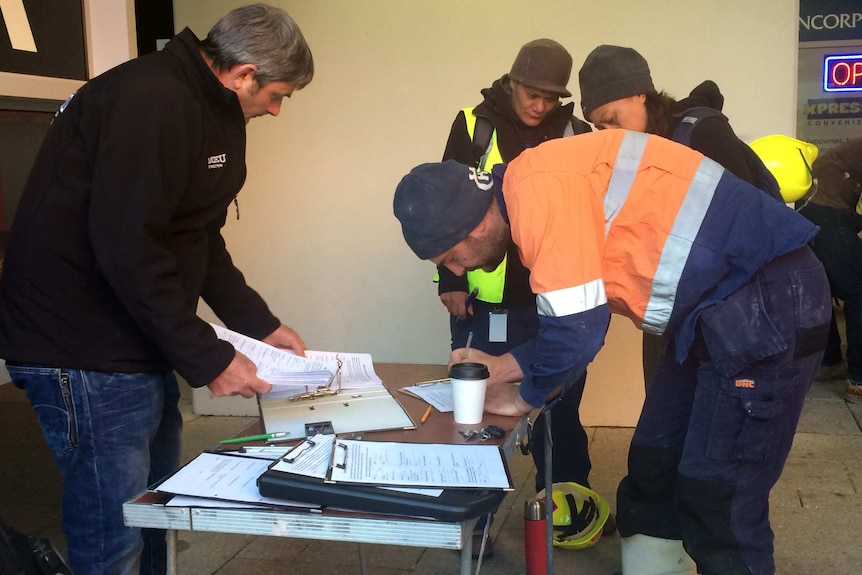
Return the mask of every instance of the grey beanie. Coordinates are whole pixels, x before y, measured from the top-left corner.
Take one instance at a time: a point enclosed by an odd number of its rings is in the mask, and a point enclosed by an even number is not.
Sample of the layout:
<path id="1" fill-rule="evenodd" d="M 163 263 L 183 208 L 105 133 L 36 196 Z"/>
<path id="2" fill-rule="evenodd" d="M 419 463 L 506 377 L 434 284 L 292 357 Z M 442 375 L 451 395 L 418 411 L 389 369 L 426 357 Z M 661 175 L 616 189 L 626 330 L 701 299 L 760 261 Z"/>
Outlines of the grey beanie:
<path id="1" fill-rule="evenodd" d="M 527 86 L 543 90 L 566 97 L 572 96 L 566 87 L 570 78 L 572 63 L 572 57 L 561 44 L 553 40 L 547 39 L 537 39 L 522 46 L 512 66 L 509 77 L 514 80 Z"/>
<path id="2" fill-rule="evenodd" d="M 477 173 L 475 169 L 451 160 L 440 163 L 428 163 L 419 165 L 402 178 L 396 189 L 393 204 L 395 215 L 401 223 L 403 235 L 408 245 L 420 259 L 426 260 L 444 253 L 468 236 L 481 222 L 488 210 L 494 192 L 493 179 L 490 173 Z"/>
<path id="3" fill-rule="evenodd" d="M 579 80 L 581 96 L 581 106 L 584 118 L 588 118 L 589 114 L 598 107 L 610 102 L 640 94 L 656 93 L 647 61 L 633 48 L 608 45 L 601 45 L 594 49 L 587 57 L 579 72 Z"/>

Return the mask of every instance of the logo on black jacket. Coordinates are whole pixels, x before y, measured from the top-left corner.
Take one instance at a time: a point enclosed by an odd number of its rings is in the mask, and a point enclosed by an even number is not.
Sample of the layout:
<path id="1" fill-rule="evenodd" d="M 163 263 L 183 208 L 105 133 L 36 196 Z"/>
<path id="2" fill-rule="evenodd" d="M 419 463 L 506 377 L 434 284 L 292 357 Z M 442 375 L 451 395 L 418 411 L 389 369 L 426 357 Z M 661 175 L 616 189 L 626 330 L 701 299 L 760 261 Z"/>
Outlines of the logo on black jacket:
<path id="1" fill-rule="evenodd" d="M 208 169 L 213 169 L 222 168 L 226 162 L 226 154 L 222 153 L 217 155 L 209 156 L 207 161 L 208 163 Z"/>

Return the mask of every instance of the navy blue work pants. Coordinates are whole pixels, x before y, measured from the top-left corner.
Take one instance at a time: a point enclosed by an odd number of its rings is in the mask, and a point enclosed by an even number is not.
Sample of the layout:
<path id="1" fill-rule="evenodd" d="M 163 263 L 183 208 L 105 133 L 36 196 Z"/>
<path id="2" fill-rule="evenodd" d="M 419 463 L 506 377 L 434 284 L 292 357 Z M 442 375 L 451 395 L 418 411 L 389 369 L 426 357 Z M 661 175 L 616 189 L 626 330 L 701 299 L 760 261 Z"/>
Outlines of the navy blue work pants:
<path id="1" fill-rule="evenodd" d="M 820 263 L 807 246 L 770 262 L 737 292 L 700 314 L 695 345 L 682 365 L 676 362 L 672 342 L 660 359 L 630 446 L 628 475 L 618 489 L 617 523 L 621 536 L 642 534 L 669 539 L 681 539 L 701 575 L 772 575 L 775 571 L 773 556 L 773 536 L 768 517 L 768 493 L 779 478 L 792 443 L 805 395 L 820 364 L 830 320 L 831 304 L 828 281 Z"/>

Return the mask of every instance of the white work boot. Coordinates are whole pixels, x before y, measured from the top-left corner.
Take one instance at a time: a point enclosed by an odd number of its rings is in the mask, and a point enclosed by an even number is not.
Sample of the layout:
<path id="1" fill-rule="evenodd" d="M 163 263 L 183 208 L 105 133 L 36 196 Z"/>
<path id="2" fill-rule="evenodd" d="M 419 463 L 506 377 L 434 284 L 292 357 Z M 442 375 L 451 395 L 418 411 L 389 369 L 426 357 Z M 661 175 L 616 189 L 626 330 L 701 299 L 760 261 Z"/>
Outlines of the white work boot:
<path id="1" fill-rule="evenodd" d="M 665 539 L 638 534 L 621 538 L 622 556 L 622 575 L 697 575 L 695 563 L 683 548 L 682 541 Z"/>

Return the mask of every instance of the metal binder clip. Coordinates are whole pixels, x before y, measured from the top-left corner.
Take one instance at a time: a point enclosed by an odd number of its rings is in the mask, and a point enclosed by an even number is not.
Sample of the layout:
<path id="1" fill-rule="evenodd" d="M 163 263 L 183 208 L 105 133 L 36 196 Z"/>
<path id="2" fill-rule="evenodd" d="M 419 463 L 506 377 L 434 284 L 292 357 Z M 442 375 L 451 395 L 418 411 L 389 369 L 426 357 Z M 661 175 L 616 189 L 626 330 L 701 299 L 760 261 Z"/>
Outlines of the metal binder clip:
<path id="1" fill-rule="evenodd" d="M 312 439 L 306 439 L 303 443 L 299 445 L 290 452 L 287 456 L 283 457 L 283 460 L 288 463 L 293 463 L 300 457 L 314 447 L 316 444 Z"/>
<path id="2" fill-rule="evenodd" d="M 335 467 L 342 470 L 346 470 L 347 458 L 348 446 L 345 444 L 340 442 L 336 444 L 336 447 L 344 450 L 344 458 L 342 463 L 335 463 Z"/>
<path id="3" fill-rule="evenodd" d="M 309 400 L 313 400 L 319 398 L 337 395 L 341 390 L 341 370 L 343 363 L 341 359 L 336 354 L 337 369 L 326 386 L 319 386 L 316 390 L 288 397 L 288 401 Z M 336 382 L 336 388 L 332 387 L 333 382 Z"/>

